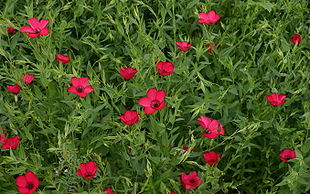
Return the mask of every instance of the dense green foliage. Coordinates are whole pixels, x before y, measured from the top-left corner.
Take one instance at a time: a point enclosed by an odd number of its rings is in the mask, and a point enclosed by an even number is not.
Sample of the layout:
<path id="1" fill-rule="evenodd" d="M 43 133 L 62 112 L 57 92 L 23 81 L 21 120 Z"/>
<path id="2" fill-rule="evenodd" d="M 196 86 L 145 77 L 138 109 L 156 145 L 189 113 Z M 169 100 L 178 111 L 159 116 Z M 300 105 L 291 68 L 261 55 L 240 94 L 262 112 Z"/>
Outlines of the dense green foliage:
<path id="1" fill-rule="evenodd" d="M 168 193 L 172 191 L 180 193 L 305 193 L 310 191 L 310 143 L 309 139 L 310 117 L 309 110 L 310 12 L 308 0 L 247 0 L 110 0 L 56 0 L 4 0 L 0 5 L 1 14 L 0 21 L 0 128 L 4 128 L 10 137 L 17 135 L 22 139 L 17 150 L 0 150 L 0 193 L 17 193 L 15 178 L 27 171 L 33 171 L 41 181 L 37 193 L 96 193 L 110 187 L 117 193 Z M 10 26 L 19 29 L 32 17 L 49 20 L 50 34 L 32 39 L 19 32 L 14 35 L 7 34 L 6 27 Z M 166 107 L 151 115 L 144 114 L 143 107 L 136 102 L 151 88 L 166 91 Z M 212 140 L 202 136 L 203 130 L 195 120 L 202 115 L 221 121 L 227 133 Z M 67 92 L 70 83 L 70 77 L 89 77 L 94 91 L 83 98 Z M 184 190 L 178 175 L 184 172 L 194 172 L 205 182 L 195 190 Z M 94 179 L 86 180 L 76 174 L 79 163 L 94 160 L 99 168 Z M 207 12 L 214 9 L 222 17 L 217 24 L 208 26 L 197 22 L 199 12 Z M 119 117 L 126 110 L 138 110 L 141 119 L 136 125 L 128 126 L 121 123 Z M 168 61 L 175 63 L 175 72 L 168 77 L 157 74 L 155 65 L 158 61 Z M 286 103 L 280 106 L 271 106 L 263 95 L 275 92 L 287 95 Z M 211 150 L 221 153 L 222 157 L 217 165 L 211 166 L 205 163 L 201 154 Z M 296 150 L 297 156 L 293 163 L 281 162 L 278 154 L 285 148 Z M 122 67 L 133 67 L 139 71 L 133 79 L 126 81 L 117 72 Z M 194 45 L 189 51 L 183 52 L 176 47 L 176 41 L 187 41 Z M 21 85 L 21 92 L 15 97 L 4 88 L 15 83 Z M 59 53 L 70 56 L 71 60 L 68 64 L 55 63 L 55 55 Z M 32 74 L 36 77 L 32 85 L 24 85 L 22 74 Z M 303 39 L 301 44 L 292 44 L 290 40 L 293 34 L 300 34 Z M 220 47 L 212 53 L 207 52 L 205 45 L 213 42 Z M 183 146 L 189 146 L 193 152 L 181 150 Z"/>

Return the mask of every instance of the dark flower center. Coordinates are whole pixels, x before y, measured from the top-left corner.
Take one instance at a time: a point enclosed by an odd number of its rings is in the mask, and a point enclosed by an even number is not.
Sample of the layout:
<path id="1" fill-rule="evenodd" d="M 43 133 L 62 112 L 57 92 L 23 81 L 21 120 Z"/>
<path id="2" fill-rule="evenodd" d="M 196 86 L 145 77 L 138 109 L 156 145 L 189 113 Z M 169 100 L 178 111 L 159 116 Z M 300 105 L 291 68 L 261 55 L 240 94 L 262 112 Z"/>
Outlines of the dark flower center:
<path id="1" fill-rule="evenodd" d="M 154 108 L 158 108 L 160 106 L 160 102 L 157 100 L 153 100 L 151 103 L 151 107 Z"/>
<path id="2" fill-rule="evenodd" d="M 89 173 L 88 174 L 87 172 L 86 177 L 91 177 L 93 175 Z"/>
<path id="3" fill-rule="evenodd" d="M 82 93 L 84 90 L 84 88 L 80 86 L 76 88 L 77 92 Z"/>
<path id="4" fill-rule="evenodd" d="M 34 29 L 34 33 L 40 33 L 41 30 L 39 29 Z"/>
<path id="5" fill-rule="evenodd" d="M 292 159 L 289 155 L 285 155 L 284 158 L 285 160 L 289 160 Z"/>
<path id="6" fill-rule="evenodd" d="M 29 190 L 33 188 L 35 186 L 33 184 L 29 183 L 27 185 L 27 189 L 29 189 Z"/>
<path id="7" fill-rule="evenodd" d="M 191 184 L 195 184 L 197 182 L 193 179 L 191 179 L 190 182 Z"/>

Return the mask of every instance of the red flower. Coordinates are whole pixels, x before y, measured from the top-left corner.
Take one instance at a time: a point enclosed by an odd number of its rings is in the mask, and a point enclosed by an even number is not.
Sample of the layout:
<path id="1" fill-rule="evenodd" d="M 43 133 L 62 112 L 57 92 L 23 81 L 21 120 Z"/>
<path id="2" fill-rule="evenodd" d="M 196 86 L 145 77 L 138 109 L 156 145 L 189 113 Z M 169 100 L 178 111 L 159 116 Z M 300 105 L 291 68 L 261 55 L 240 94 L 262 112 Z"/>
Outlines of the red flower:
<path id="1" fill-rule="evenodd" d="M 213 151 L 210 151 L 202 154 L 205 161 L 207 163 L 210 165 L 216 165 L 214 164 L 218 163 L 219 158 L 221 157 L 221 154 L 217 153 Z"/>
<path id="2" fill-rule="evenodd" d="M 94 177 L 96 173 L 97 169 L 95 162 L 91 161 L 88 162 L 84 163 L 81 163 L 80 165 L 80 169 L 77 170 L 76 173 L 86 179 L 90 179 Z"/>
<path id="3" fill-rule="evenodd" d="M 216 120 L 211 120 L 210 118 L 203 116 L 201 116 L 201 117 L 197 119 L 197 121 L 203 129 L 207 129 L 205 133 L 203 133 L 204 136 L 208 138 L 213 139 L 217 137 L 219 135 L 223 135 L 225 134 L 225 130 L 222 124 Z"/>
<path id="4" fill-rule="evenodd" d="M 10 92 L 10 93 L 17 94 L 20 92 L 20 86 L 17 84 L 13 85 L 6 86 L 6 90 Z"/>
<path id="5" fill-rule="evenodd" d="M 263 95 L 266 97 L 270 104 L 272 104 L 274 106 L 278 106 L 283 104 L 287 101 L 285 101 L 286 95 L 282 94 L 278 95 L 277 93 L 274 93 L 270 95 Z"/>
<path id="6" fill-rule="evenodd" d="M 185 41 L 176 41 L 176 44 L 179 49 L 179 50 L 184 51 L 186 51 L 190 49 L 192 45 L 192 44 L 189 43 Z"/>
<path id="7" fill-rule="evenodd" d="M 174 64 L 170 62 L 165 62 L 159 61 L 157 64 L 157 70 L 160 75 L 166 76 L 171 75 L 174 71 Z"/>
<path id="8" fill-rule="evenodd" d="M 16 34 L 16 33 L 18 30 L 12 27 L 7 27 L 7 30 L 8 34 Z"/>
<path id="9" fill-rule="evenodd" d="M 178 194 L 175 192 L 170 192 L 170 194 Z"/>
<path id="10" fill-rule="evenodd" d="M 294 161 L 290 161 L 288 160 L 292 159 L 296 158 L 296 151 L 295 151 L 291 149 L 284 149 L 280 154 L 279 152 L 280 158 L 280 160 L 288 162 L 292 162 Z"/>
<path id="11" fill-rule="evenodd" d="M 61 54 L 57 54 L 56 57 L 56 61 L 59 63 L 66 64 L 70 62 L 70 57 L 69 56 L 65 56 Z"/>
<path id="12" fill-rule="evenodd" d="M 81 97 L 85 97 L 88 93 L 92 92 L 95 89 L 91 86 L 88 86 L 88 81 L 90 80 L 86 77 L 79 78 L 75 77 L 72 77 L 71 80 L 72 86 L 68 88 L 68 92 L 76 94 Z"/>
<path id="13" fill-rule="evenodd" d="M 0 134 L 0 143 L 5 143 L 7 135 L 7 133 L 4 133 Z"/>
<path id="14" fill-rule="evenodd" d="M 27 75 L 23 75 L 24 83 L 27 84 L 27 85 L 32 83 L 34 79 L 34 76 L 29 74 L 25 74 Z"/>
<path id="15" fill-rule="evenodd" d="M 295 34 L 291 36 L 293 37 L 290 39 L 290 42 L 296 44 L 300 44 L 302 40 L 301 36 L 299 34 Z"/>
<path id="16" fill-rule="evenodd" d="M 126 80 L 129 80 L 133 78 L 137 72 L 138 71 L 132 68 L 121 68 L 119 71 L 120 75 Z"/>
<path id="17" fill-rule="evenodd" d="M 220 14 L 219 16 L 215 11 L 211 10 L 213 11 L 209 11 L 208 13 L 204 13 L 204 12 L 199 13 L 199 17 L 201 17 L 196 21 L 199 23 L 211 25 L 215 24 L 220 18 Z"/>
<path id="18" fill-rule="evenodd" d="M 107 194 L 115 194 L 115 192 L 113 192 L 111 188 L 108 188 L 103 191 Z"/>
<path id="19" fill-rule="evenodd" d="M 207 52 L 212 53 L 213 53 L 212 47 L 218 48 L 218 46 L 213 43 L 211 43 L 207 45 L 204 47 L 208 49 Z"/>
<path id="20" fill-rule="evenodd" d="M 163 109 L 165 106 L 164 97 L 165 99 L 166 92 L 162 90 L 157 90 L 153 88 L 152 88 L 147 91 L 146 97 L 144 97 L 140 98 L 138 102 L 140 105 L 145 107 L 143 111 L 147 114 L 152 114 L 157 111 L 155 110 Z"/>
<path id="21" fill-rule="evenodd" d="M 184 173 L 180 175 L 181 182 L 185 189 L 187 190 L 192 189 L 196 189 L 199 185 L 203 183 L 203 181 L 197 176 L 197 172 L 195 171 L 193 172 L 192 172 L 188 175 Z"/>
<path id="22" fill-rule="evenodd" d="M 9 149 L 14 150 L 18 147 L 20 140 L 18 136 L 14 136 L 16 137 L 13 137 L 6 139 L 4 143 L 1 147 L 1 149 Z"/>
<path id="23" fill-rule="evenodd" d="M 126 110 L 124 114 L 120 116 L 121 121 L 126 125 L 132 125 L 138 122 L 139 120 L 139 116 L 137 112 L 136 111 Z"/>
<path id="24" fill-rule="evenodd" d="M 26 175 L 19 175 L 16 179 L 16 184 L 18 188 L 18 192 L 22 193 L 26 193 L 29 194 L 35 192 L 38 187 L 40 183 L 39 179 L 37 177 L 32 171 L 29 171 L 24 174 Z"/>
<path id="25" fill-rule="evenodd" d="M 184 146 L 182 149 L 186 151 L 190 150 L 189 149 L 189 147 L 188 146 Z"/>
<path id="26" fill-rule="evenodd" d="M 30 26 L 23 26 L 20 31 L 23 33 L 28 33 L 27 36 L 31 38 L 35 38 L 39 35 L 48 35 L 49 33 L 49 29 L 46 27 L 49 22 L 48 20 L 43 19 L 39 21 L 40 20 L 36 18 L 32 18 L 28 20 L 28 24 L 29 22 Z"/>

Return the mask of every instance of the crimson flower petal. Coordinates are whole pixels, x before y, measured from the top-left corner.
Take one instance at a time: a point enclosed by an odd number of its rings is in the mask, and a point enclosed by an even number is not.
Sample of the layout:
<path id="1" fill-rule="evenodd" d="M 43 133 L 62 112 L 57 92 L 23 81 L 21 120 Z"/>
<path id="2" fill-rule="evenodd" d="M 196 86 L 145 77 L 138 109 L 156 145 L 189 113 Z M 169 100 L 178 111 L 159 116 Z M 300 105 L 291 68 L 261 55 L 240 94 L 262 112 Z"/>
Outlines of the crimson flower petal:
<path id="1" fill-rule="evenodd" d="M 144 112 L 147 114 L 152 114 L 157 111 L 155 110 L 157 109 L 154 109 L 151 107 L 145 107 Z"/>
<path id="2" fill-rule="evenodd" d="M 49 22 L 49 21 L 45 19 L 41 19 L 43 20 L 40 20 L 39 25 L 39 29 L 43 30 L 47 25 Z"/>
<path id="3" fill-rule="evenodd" d="M 20 32 L 25 33 L 33 33 L 36 31 L 32 30 L 34 29 L 29 26 L 22 26 L 21 30 L 20 31 Z"/>
<path id="4" fill-rule="evenodd" d="M 43 28 L 40 32 L 39 34 L 42 35 L 48 35 L 49 33 L 49 29 L 47 28 Z"/>
<path id="5" fill-rule="evenodd" d="M 17 177 L 16 180 L 16 185 L 20 187 L 26 187 L 27 185 L 27 181 L 25 176 L 21 175 Z"/>
<path id="6" fill-rule="evenodd" d="M 152 88 L 148 90 L 146 96 L 152 100 L 155 100 L 156 99 L 157 91 L 155 88 Z"/>
<path id="7" fill-rule="evenodd" d="M 145 107 L 150 107 L 151 105 L 152 100 L 148 97 L 143 97 L 138 100 L 138 104 Z"/>
<path id="8" fill-rule="evenodd" d="M 79 82 L 80 86 L 85 87 L 89 84 L 88 83 L 89 79 L 86 77 L 81 77 L 80 79 L 79 77 Z"/>
<path id="9" fill-rule="evenodd" d="M 28 20 L 28 22 L 33 29 L 40 29 L 40 24 L 39 19 L 35 18 L 32 18 Z"/>
<path id="10" fill-rule="evenodd" d="M 38 33 L 31 33 L 26 35 L 31 38 L 35 38 L 39 35 L 41 34 Z"/>
<path id="11" fill-rule="evenodd" d="M 95 89 L 91 86 L 86 86 L 84 89 L 84 93 L 86 93 L 86 94 L 91 92 Z"/>

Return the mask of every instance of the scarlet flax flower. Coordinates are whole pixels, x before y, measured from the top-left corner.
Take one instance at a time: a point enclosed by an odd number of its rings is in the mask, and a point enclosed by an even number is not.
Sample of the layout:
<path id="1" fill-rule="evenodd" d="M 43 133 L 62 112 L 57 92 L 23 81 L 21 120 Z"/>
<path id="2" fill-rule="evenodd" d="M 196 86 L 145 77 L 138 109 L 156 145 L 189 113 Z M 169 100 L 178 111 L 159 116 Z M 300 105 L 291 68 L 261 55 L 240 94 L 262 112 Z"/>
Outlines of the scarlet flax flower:
<path id="1" fill-rule="evenodd" d="M 164 97 L 165 99 L 166 92 L 162 90 L 157 90 L 153 88 L 152 88 L 147 91 L 146 97 L 143 97 L 139 99 L 138 104 L 141 104 L 139 105 L 144 106 L 144 112 L 147 114 L 152 114 L 158 110 L 163 109 L 165 106 Z"/>
<path id="2" fill-rule="evenodd" d="M 16 33 L 18 30 L 12 27 L 7 27 L 7 30 L 8 34 L 16 34 Z"/>
<path id="3" fill-rule="evenodd" d="M 6 86 L 6 90 L 10 92 L 10 93 L 17 94 L 20 92 L 20 86 L 17 84 L 13 85 Z"/>
<path id="4" fill-rule="evenodd" d="M 31 171 L 29 171 L 24 174 L 26 175 L 19 175 L 16 179 L 16 183 L 18 190 L 18 192 L 23 193 L 28 193 L 26 194 L 34 193 L 39 186 L 40 182 L 36 175 Z"/>
<path id="5" fill-rule="evenodd" d="M 205 161 L 207 163 L 210 165 L 214 165 L 218 163 L 218 161 L 221 156 L 222 155 L 213 151 L 210 151 L 202 154 Z"/>
<path id="6" fill-rule="evenodd" d="M 299 34 L 296 34 L 292 35 L 292 38 L 290 40 L 291 43 L 296 44 L 300 44 L 302 40 L 301 36 Z"/>
<path id="7" fill-rule="evenodd" d="M 196 189 L 199 185 L 203 183 L 203 181 L 197 176 L 197 172 L 195 171 L 188 174 L 188 175 L 184 173 L 180 175 L 180 179 L 182 184 L 186 190 L 192 189 Z"/>
<path id="8" fill-rule="evenodd" d="M 165 62 L 159 61 L 156 66 L 157 68 L 158 73 L 161 75 L 166 76 L 171 75 L 174 71 L 174 64 L 170 62 Z"/>
<path id="9" fill-rule="evenodd" d="M 97 171 L 97 167 L 95 163 L 96 162 L 90 161 L 89 162 L 83 163 L 80 164 L 80 169 L 77 170 L 76 173 L 86 179 L 90 179 L 94 177 Z"/>
<path id="10" fill-rule="evenodd" d="M 92 86 L 88 86 L 88 81 L 90 80 L 86 77 L 76 78 L 78 77 L 72 77 L 71 80 L 72 86 L 68 88 L 68 92 L 76 94 L 81 97 L 85 97 L 88 93 L 92 92 L 94 89 Z"/>
<path id="11" fill-rule="evenodd" d="M 21 139 L 17 136 L 13 137 L 11 137 L 5 140 L 4 144 L 1 146 L 1 149 L 9 149 L 14 150 L 18 147 L 20 140 Z"/>
<path id="12" fill-rule="evenodd" d="M 192 44 L 189 43 L 185 41 L 176 41 L 176 44 L 179 49 L 179 50 L 184 51 L 186 51 L 190 49 L 192 45 Z"/>
<path id="13" fill-rule="evenodd" d="M 126 125 L 132 125 L 138 122 L 139 120 L 139 116 L 137 112 L 136 111 L 126 110 L 124 114 L 120 116 L 121 121 Z"/>
<path id="14" fill-rule="evenodd" d="M 211 25 L 215 24 L 220 18 L 220 14 L 219 16 L 215 11 L 212 10 L 206 13 L 203 12 L 199 13 L 199 17 L 201 17 L 196 21 L 199 23 Z"/>
<path id="15" fill-rule="evenodd" d="M 280 94 L 280 95 L 276 93 L 274 93 L 270 95 L 264 95 L 267 99 L 270 104 L 274 106 L 278 106 L 284 104 L 286 102 L 285 99 L 287 96 L 283 94 Z"/>
<path id="16" fill-rule="evenodd" d="M 32 83 L 34 79 L 34 76 L 29 74 L 25 74 L 27 75 L 23 75 L 24 83 L 28 85 Z"/>
<path id="17" fill-rule="evenodd" d="M 211 43 L 207 45 L 204 47 L 208 49 L 207 52 L 212 53 L 213 53 L 213 49 L 211 48 L 215 47 L 213 48 L 218 48 L 218 46 L 213 43 Z"/>
<path id="18" fill-rule="evenodd" d="M 112 192 L 114 191 L 110 188 L 108 188 L 104 190 L 105 194 L 115 194 L 115 192 Z"/>
<path id="19" fill-rule="evenodd" d="M 190 150 L 189 149 L 189 147 L 188 146 L 184 146 L 182 149 L 186 151 Z"/>
<path id="20" fill-rule="evenodd" d="M 29 22 L 30 26 L 23 26 L 20 31 L 23 33 L 28 33 L 27 36 L 31 38 L 35 38 L 39 35 L 48 35 L 49 33 L 49 29 L 46 27 L 49 22 L 49 21 L 44 19 L 40 20 L 36 18 L 32 18 L 28 20 L 28 24 Z"/>
<path id="21" fill-rule="evenodd" d="M 203 116 L 201 116 L 201 117 L 197 119 L 197 121 L 203 129 L 206 129 L 206 131 L 202 134 L 206 137 L 210 139 L 214 139 L 215 138 L 219 135 L 223 135 L 225 134 L 225 130 L 223 126 L 219 121 L 215 120 L 211 120 L 210 118 Z"/>
<path id="22" fill-rule="evenodd" d="M 291 149 L 284 149 L 280 154 L 279 152 L 280 158 L 280 160 L 288 162 L 294 162 L 289 160 L 292 159 L 296 158 L 296 151 Z"/>
<path id="23" fill-rule="evenodd" d="M 59 63 L 66 64 L 70 62 L 70 58 L 71 57 L 60 54 L 57 54 L 56 57 L 56 61 Z"/>
<path id="24" fill-rule="evenodd" d="M 128 67 L 129 68 L 121 68 L 119 71 L 120 75 L 126 80 L 129 80 L 133 78 L 137 72 L 138 71 L 132 68 Z"/>

